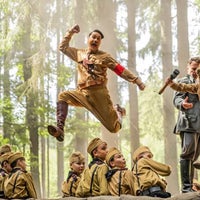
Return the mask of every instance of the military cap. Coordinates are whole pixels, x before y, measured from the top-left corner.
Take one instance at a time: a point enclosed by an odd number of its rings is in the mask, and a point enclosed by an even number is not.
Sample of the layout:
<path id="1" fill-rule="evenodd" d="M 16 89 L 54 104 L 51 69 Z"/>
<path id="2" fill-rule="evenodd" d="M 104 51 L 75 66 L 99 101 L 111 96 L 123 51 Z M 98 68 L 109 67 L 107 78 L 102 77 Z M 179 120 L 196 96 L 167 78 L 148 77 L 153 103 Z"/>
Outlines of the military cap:
<path id="1" fill-rule="evenodd" d="M 77 151 L 77 152 L 72 153 L 69 159 L 70 164 L 75 163 L 73 162 L 78 162 L 76 163 L 80 162 L 84 162 L 85 160 L 85 158 L 81 152 Z"/>
<path id="2" fill-rule="evenodd" d="M 110 160 L 113 156 L 117 154 L 121 154 L 121 153 L 117 148 L 113 147 L 111 147 L 108 151 L 107 156 L 106 154 L 106 159 L 105 159 L 108 166 L 110 162 Z"/>
<path id="3" fill-rule="evenodd" d="M 11 152 L 11 148 L 10 144 L 7 144 L 0 147 L 0 155 L 5 154 L 3 153 Z"/>
<path id="4" fill-rule="evenodd" d="M 8 158 L 10 154 L 11 156 L 12 152 L 8 152 L 6 153 L 5 153 L 1 155 L 0 156 L 0 163 L 3 163 L 4 161 L 8 161 Z"/>
<path id="5" fill-rule="evenodd" d="M 21 158 L 25 159 L 22 153 L 20 152 L 16 152 L 14 153 L 13 153 L 8 156 L 8 160 L 9 164 L 11 164 L 18 159 Z"/>
<path id="6" fill-rule="evenodd" d="M 100 138 L 93 138 L 95 139 L 91 140 L 88 146 L 87 151 L 91 156 L 92 154 L 92 152 L 95 148 L 104 143 L 107 144 L 104 140 L 103 142 Z"/>
<path id="7" fill-rule="evenodd" d="M 141 147 L 137 148 L 133 154 L 133 161 L 136 162 L 139 156 L 144 153 L 147 152 L 149 152 L 153 158 L 153 155 L 149 148 L 146 146 L 139 146 Z"/>

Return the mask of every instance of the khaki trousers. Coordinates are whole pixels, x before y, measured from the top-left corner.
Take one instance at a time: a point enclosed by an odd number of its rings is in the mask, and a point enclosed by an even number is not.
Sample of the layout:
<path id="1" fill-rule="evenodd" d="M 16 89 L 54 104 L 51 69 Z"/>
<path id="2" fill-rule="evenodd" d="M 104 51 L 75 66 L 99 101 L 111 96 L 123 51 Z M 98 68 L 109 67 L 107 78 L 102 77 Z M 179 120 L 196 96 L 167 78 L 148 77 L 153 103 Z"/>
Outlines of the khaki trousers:
<path id="1" fill-rule="evenodd" d="M 118 132 L 121 128 L 121 124 L 118 118 L 118 116 L 116 110 L 115 110 L 109 94 L 108 90 L 105 86 L 99 85 L 97 86 L 91 86 L 87 88 L 61 92 L 58 97 L 58 101 L 64 101 L 70 105 L 80 107 L 84 107 L 92 113 L 110 132 L 114 133 Z"/>

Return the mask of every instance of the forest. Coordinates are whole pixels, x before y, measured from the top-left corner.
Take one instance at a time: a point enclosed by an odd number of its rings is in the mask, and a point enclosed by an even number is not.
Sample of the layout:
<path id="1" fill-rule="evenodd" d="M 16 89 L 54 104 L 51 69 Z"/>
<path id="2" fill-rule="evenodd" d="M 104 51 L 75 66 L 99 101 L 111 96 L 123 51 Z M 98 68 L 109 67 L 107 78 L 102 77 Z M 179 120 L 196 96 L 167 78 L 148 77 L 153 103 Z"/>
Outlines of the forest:
<path id="1" fill-rule="evenodd" d="M 38 196 L 42 198 L 53 198 L 61 196 L 61 183 L 66 179 L 69 168 L 68 158 L 73 151 L 80 151 L 85 155 L 87 163 L 91 160 L 86 150 L 89 141 L 95 137 L 99 137 L 106 141 L 109 147 L 114 146 L 119 148 L 125 156 L 128 168 L 132 168 L 132 152 L 141 145 L 149 146 L 154 155 L 155 160 L 169 164 L 172 168 L 172 174 L 167 178 L 168 189 L 172 194 L 179 193 L 180 183 L 179 168 L 180 140 L 178 135 L 173 134 L 178 112 L 172 101 L 174 93 L 168 86 L 160 96 L 158 92 L 174 69 L 179 69 L 180 73 L 178 78 L 186 74 L 187 61 L 192 56 L 198 56 L 200 52 L 200 0 L 54 0 L 0 0 L 0 110 L 0 146 L 9 143 L 14 151 L 21 151 L 25 155 L 30 172 L 32 173 Z M 117 133 L 109 133 L 93 115 L 83 108 L 69 107 L 69 112 L 65 127 L 65 142 L 59 142 L 47 133 L 47 125 L 56 123 L 56 105 L 58 94 L 62 91 L 76 88 L 77 77 L 76 68 L 76 63 L 59 51 L 58 47 L 67 30 L 76 24 L 80 25 L 80 33 L 73 36 L 70 46 L 85 48 L 88 35 L 92 30 L 97 29 L 101 30 L 105 37 L 102 41 L 101 49 L 109 53 L 120 63 L 142 79 L 146 86 L 145 91 L 140 91 L 135 84 L 131 84 L 110 71 L 108 75 L 108 86 L 113 103 L 118 104 L 126 108 L 127 114 L 123 119 L 123 128 Z"/>

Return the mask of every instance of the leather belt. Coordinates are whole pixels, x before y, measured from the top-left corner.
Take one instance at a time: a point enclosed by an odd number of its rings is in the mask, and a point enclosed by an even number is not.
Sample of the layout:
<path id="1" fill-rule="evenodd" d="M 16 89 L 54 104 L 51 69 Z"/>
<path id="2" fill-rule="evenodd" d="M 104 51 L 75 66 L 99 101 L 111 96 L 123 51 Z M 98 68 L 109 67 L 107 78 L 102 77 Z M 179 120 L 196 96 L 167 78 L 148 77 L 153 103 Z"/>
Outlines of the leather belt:
<path id="1" fill-rule="evenodd" d="M 152 187 L 151 187 L 143 191 L 142 192 L 142 193 L 144 196 L 149 195 L 154 192 L 162 191 L 161 187 L 159 186 L 154 186 Z"/>

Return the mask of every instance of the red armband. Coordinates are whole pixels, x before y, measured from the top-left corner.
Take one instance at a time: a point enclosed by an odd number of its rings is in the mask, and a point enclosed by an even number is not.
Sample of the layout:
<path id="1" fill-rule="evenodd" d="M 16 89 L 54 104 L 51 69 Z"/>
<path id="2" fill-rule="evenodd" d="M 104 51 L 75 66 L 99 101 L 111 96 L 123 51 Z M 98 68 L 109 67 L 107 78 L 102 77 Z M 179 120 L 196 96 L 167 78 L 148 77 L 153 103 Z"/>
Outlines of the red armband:
<path id="1" fill-rule="evenodd" d="M 117 64 L 114 69 L 114 71 L 117 75 L 121 75 L 125 68 L 119 64 Z"/>

